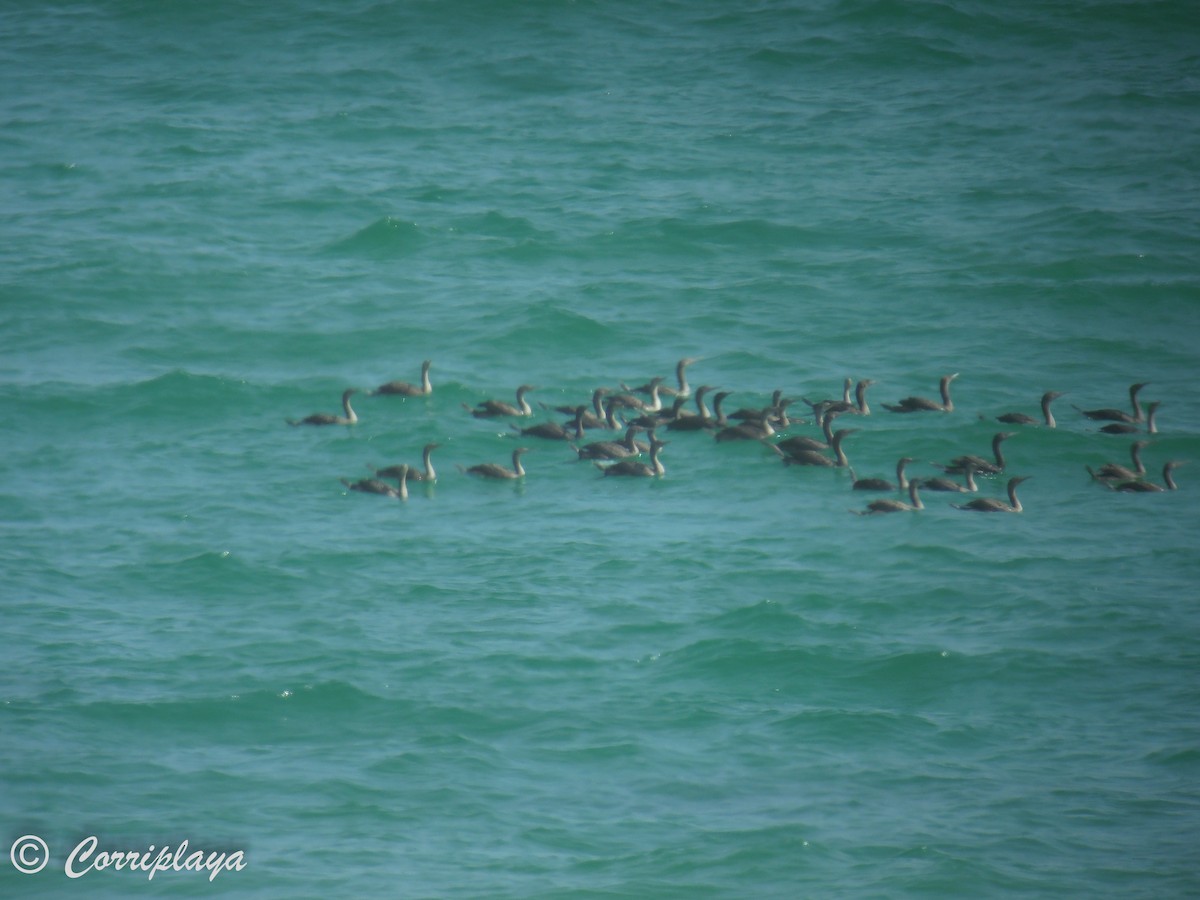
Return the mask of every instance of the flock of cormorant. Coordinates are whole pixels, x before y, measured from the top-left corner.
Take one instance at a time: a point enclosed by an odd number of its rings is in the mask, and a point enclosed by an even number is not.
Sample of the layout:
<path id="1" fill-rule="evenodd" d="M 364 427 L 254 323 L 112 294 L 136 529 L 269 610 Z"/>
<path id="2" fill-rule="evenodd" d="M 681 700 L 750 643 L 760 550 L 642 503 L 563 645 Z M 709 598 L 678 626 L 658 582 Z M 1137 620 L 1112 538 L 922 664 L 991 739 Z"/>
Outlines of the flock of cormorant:
<path id="1" fill-rule="evenodd" d="M 1002 444 L 1017 432 L 999 431 L 992 440 L 992 459 L 968 454 L 936 466 L 961 482 L 942 477 L 907 478 L 906 467 L 915 460 L 907 455 L 898 461 L 895 482 L 877 478 L 857 479 L 842 445 L 858 428 L 833 428 L 839 418 L 871 416 L 866 394 L 875 381 L 845 378 L 842 398 L 816 401 L 800 398 L 820 430 L 820 438 L 795 432 L 809 421 L 788 416 L 794 401 L 776 389 L 768 406 L 725 412 L 722 404 L 732 394 L 704 384 L 691 391 L 686 371 L 699 357 L 685 357 L 676 364 L 676 386 L 668 385 L 662 376 L 632 388 L 622 383 L 620 391 L 597 387 L 588 403 L 547 408 L 569 420 L 510 426 L 522 436 L 566 442 L 580 460 L 589 460 L 607 476 L 657 477 L 666 472 L 660 455 L 669 442 L 659 436 L 664 432 L 704 431 L 716 441 L 755 440 L 770 448 L 786 466 L 842 467 L 849 470 L 853 490 L 901 494 L 909 499 L 881 498 L 852 513 L 868 515 L 924 509 L 921 492 L 978 493 L 977 476 L 998 476 L 1007 470 Z M 1186 460 L 1167 460 L 1162 469 L 1163 486 L 1149 480 L 1140 452 L 1151 442 L 1140 438 L 1131 445 L 1132 468 L 1110 462 L 1097 468 L 1085 467 L 1095 481 L 1116 492 L 1155 492 L 1177 489 L 1172 473 Z M 425 444 L 421 466 L 397 465 L 374 469 L 374 478 L 341 482 L 350 490 L 407 500 L 409 482 L 434 483 L 438 478 L 431 459 L 438 443 Z M 1129 386 L 1130 411 L 1115 408 L 1077 409 L 1086 418 L 1107 423 L 1099 429 L 1108 434 L 1157 433 L 1157 401 L 1142 409 L 1138 394 L 1148 385 L 1143 382 Z M 530 418 L 536 413 L 526 396 L 537 387 L 525 383 L 516 389 L 515 403 L 491 399 L 464 408 L 475 418 Z M 958 373 L 941 377 L 938 400 L 913 395 L 883 407 L 893 413 L 954 412 L 951 385 Z M 1020 513 L 1023 509 L 1016 490 L 1029 476 L 1015 476 L 1007 480 L 1007 501 L 981 496 L 953 506 L 959 510 Z M 365 393 L 369 396 L 423 397 L 432 394 L 431 360 L 423 361 L 419 384 L 393 380 Z M 530 448 L 522 446 L 512 450 L 511 467 L 489 462 L 459 469 L 466 474 L 489 479 L 520 479 L 526 475 L 521 458 Z M 358 420 L 350 399 L 359 390 L 351 387 L 342 394 L 343 415 L 319 413 L 287 423 L 294 426 L 354 425 Z M 1056 428 L 1051 405 L 1063 392 L 1049 390 L 1041 398 L 1041 419 L 1015 412 L 994 417 L 1003 424 Z M 609 432 L 611 438 L 584 443 L 586 430 Z M 696 410 L 686 409 L 690 399 Z"/>

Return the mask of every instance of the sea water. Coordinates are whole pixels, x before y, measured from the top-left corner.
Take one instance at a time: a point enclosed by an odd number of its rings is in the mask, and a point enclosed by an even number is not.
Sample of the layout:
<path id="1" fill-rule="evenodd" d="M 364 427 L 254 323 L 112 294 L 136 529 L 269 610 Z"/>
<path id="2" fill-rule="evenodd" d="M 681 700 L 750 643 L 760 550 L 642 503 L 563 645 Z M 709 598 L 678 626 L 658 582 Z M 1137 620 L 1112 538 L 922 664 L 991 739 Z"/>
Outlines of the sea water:
<path id="1" fill-rule="evenodd" d="M 1145 459 L 1153 481 L 1166 460 L 1198 460 L 1200 18 L 1187 3 L 597 2 L 76 2 L 9 4 L 0 15 L 0 374 L 3 667 L 0 679 L 0 819 L 12 862 L 0 867 L 4 896 L 782 897 L 1196 896 L 1200 820 L 1198 465 L 1177 469 L 1179 491 L 1125 495 L 1093 482 L 1084 467 L 1127 461 L 1133 436 L 1109 436 L 1073 408 L 1126 407 L 1131 382 L 1162 407 Z M 1021 427 L 1005 444 L 1007 474 L 981 480 L 980 495 L 1004 499 L 1006 477 L 1021 475 L 1022 515 L 968 513 L 930 491 L 921 512 L 867 517 L 847 469 L 787 466 L 763 443 L 667 432 L 663 478 L 606 478 L 562 442 L 519 436 L 511 425 L 566 419 L 550 409 L 664 376 L 690 355 L 689 381 L 731 393 L 725 408 L 840 397 L 843 378 L 871 379 L 871 416 L 839 419 L 856 476 L 890 476 L 900 455 L 917 478 L 960 453 L 987 455 L 1001 412 L 1038 413 L 1042 392 L 1058 389 L 1057 428 Z M 440 478 L 401 501 L 346 490 L 373 465 L 416 464 L 429 441 Z M 953 373 L 954 412 L 897 415 L 882 408 Z M 531 419 L 475 419 L 463 409 L 527 383 Z M 212 871 L 147 861 L 186 848 L 243 855 L 244 867 Z M 509 460 L 526 445 L 524 480 L 481 482 L 458 468 Z M 358 425 L 293 429 L 284 420 L 339 409 L 350 386 Z M 430 359 L 433 394 L 405 399 L 364 393 L 387 380 L 416 380 Z"/>

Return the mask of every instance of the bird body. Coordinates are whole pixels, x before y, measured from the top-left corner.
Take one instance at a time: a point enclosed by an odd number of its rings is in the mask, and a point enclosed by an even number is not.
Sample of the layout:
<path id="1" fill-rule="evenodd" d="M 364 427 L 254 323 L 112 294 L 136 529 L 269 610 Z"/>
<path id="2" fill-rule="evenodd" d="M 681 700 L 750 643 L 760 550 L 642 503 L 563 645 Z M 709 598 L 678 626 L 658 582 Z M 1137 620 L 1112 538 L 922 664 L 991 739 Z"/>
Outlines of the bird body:
<path id="1" fill-rule="evenodd" d="M 686 370 L 692 363 L 700 361 L 701 357 L 686 357 L 679 360 L 676 365 L 676 376 L 678 388 L 673 388 L 667 385 L 661 385 L 663 378 L 658 378 L 632 389 L 622 383 L 622 388 L 629 393 L 636 393 L 651 394 L 656 381 L 660 383 L 659 392 L 667 396 L 681 396 L 686 397 L 690 395 L 690 388 L 686 375 Z"/>
<path id="2" fill-rule="evenodd" d="M 696 389 L 694 398 L 697 408 L 696 414 L 686 413 L 681 410 L 677 411 L 675 417 L 666 422 L 666 428 L 670 430 L 702 430 L 713 426 L 712 414 L 705 403 L 705 395 L 713 389 L 711 385 L 702 385 Z"/>
<path id="3" fill-rule="evenodd" d="M 1007 485 L 1007 492 L 1009 500 L 1007 504 L 995 498 L 976 498 L 964 504 L 951 504 L 957 509 L 985 512 L 1007 512 L 1018 513 L 1022 512 L 1023 508 L 1017 496 L 1016 490 L 1018 485 L 1027 480 L 1029 476 L 1023 476 L 1010 479 Z"/>
<path id="4" fill-rule="evenodd" d="M 533 411 L 525 396 L 527 392 L 536 389 L 531 385 L 521 385 L 516 392 L 516 405 L 497 400 L 486 400 L 479 403 L 473 408 L 463 404 L 476 418 L 486 418 L 508 416 L 530 416 Z"/>
<path id="5" fill-rule="evenodd" d="M 832 459 L 818 452 L 810 450 L 802 450 L 795 452 L 786 452 L 778 445 L 770 445 L 774 452 L 781 457 L 784 465 L 803 465 L 823 467 L 848 467 L 848 459 L 842 447 L 843 440 L 851 434 L 856 433 L 859 429 L 841 429 L 833 434 L 830 448 L 834 451 L 835 455 Z"/>
<path id="6" fill-rule="evenodd" d="M 869 503 L 864 511 L 852 511 L 859 515 L 868 515 L 907 511 L 915 511 L 924 509 L 924 505 L 919 495 L 919 489 L 921 485 L 921 479 L 912 479 L 908 484 L 910 502 L 906 503 L 899 500 L 888 498 L 876 500 Z"/>
<path id="7" fill-rule="evenodd" d="M 595 460 L 616 460 L 638 455 L 644 451 L 650 449 L 648 445 L 640 443 L 635 440 L 636 433 L 641 430 L 639 426 L 629 426 L 623 441 L 599 441 L 590 443 L 581 447 L 570 445 L 576 452 L 580 460 L 588 459 Z"/>
<path id="8" fill-rule="evenodd" d="M 918 396 L 911 396 L 902 399 L 895 404 L 884 404 L 885 409 L 899 413 L 908 413 L 926 411 L 952 412 L 954 408 L 950 392 L 950 384 L 959 374 L 955 373 L 941 377 L 940 386 L 941 402 Z"/>
<path id="9" fill-rule="evenodd" d="M 358 423 L 358 418 L 350 403 L 350 398 L 358 389 L 351 388 L 344 391 L 342 396 L 343 416 L 338 416 L 333 414 L 319 413 L 310 415 L 300 420 L 287 420 L 288 424 L 294 426 L 306 425 L 311 426 L 342 425 L 352 425 Z"/>
<path id="10" fill-rule="evenodd" d="M 406 472 L 407 481 L 432 483 L 437 481 L 437 475 L 432 463 L 432 451 L 441 445 L 436 443 L 430 443 L 423 447 L 422 456 L 423 468 L 419 469 L 405 465 L 396 465 L 372 470 L 378 478 L 398 478 L 402 471 Z"/>
<path id="11" fill-rule="evenodd" d="M 818 408 L 823 415 L 848 413 L 859 415 L 870 415 L 870 409 L 866 399 L 866 391 L 877 382 L 871 379 L 861 379 L 854 387 L 854 401 L 850 400 L 850 389 L 854 379 L 848 378 L 844 382 L 843 398 L 839 400 L 826 400 L 815 403 L 805 400 L 813 409 L 814 415 L 818 415 Z"/>
<path id="12" fill-rule="evenodd" d="M 1132 414 L 1113 408 L 1104 408 L 1089 410 L 1085 410 L 1075 407 L 1078 411 L 1091 420 L 1120 422 L 1134 424 L 1144 422 L 1144 414 L 1138 401 L 1138 393 L 1150 383 L 1135 383 L 1129 387 L 1129 392 Z"/>
<path id="13" fill-rule="evenodd" d="M 603 429 L 610 428 L 609 419 L 602 399 L 610 390 L 605 387 L 599 387 L 593 392 L 591 400 L 592 410 L 585 412 L 583 419 L 583 426 L 587 429 Z M 564 405 L 552 407 L 541 404 L 544 409 L 553 409 L 562 414 L 574 417 L 578 409 L 578 405 Z"/>
<path id="14" fill-rule="evenodd" d="M 903 491 L 909 487 L 909 482 L 905 473 L 907 464 L 914 461 L 911 457 L 903 457 L 898 461 L 896 471 L 897 480 L 895 484 L 881 478 L 856 479 L 853 469 L 850 469 L 853 490 L 876 491 L 884 491 L 889 492 L 898 490 Z"/>
<path id="15" fill-rule="evenodd" d="M 794 454 L 805 450 L 817 452 L 830 449 L 833 439 L 832 425 L 837 413 L 822 417 L 821 426 L 825 440 L 821 441 L 804 435 L 794 435 L 779 441 L 777 445 L 784 453 Z"/>
<path id="16" fill-rule="evenodd" d="M 1173 470 L 1188 461 L 1176 460 L 1165 463 L 1162 470 L 1163 486 L 1142 480 L 1133 480 L 1109 485 L 1112 490 L 1122 492 L 1155 492 L 1172 491 L 1178 489 L 1173 477 Z"/>
<path id="17" fill-rule="evenodd" d="M 964 474 L 969 466 L 975 473 L 983 475 L 994 475 L 1003 472 L 1006 467 L 1006 462 L 1002 449 L 1002 443 L 1016 434 L 1016 432 L 999 432 L 992 438 L 992 446 L 994 462 L 975 455 L 965 455 L 954 458 L 949 464 L 937 466 L 949 474 Z"/>
<path id="18" fill-rule="evenodd" d="M 598 462 L 593 464 L 602 471 L 604 476 L 617 476 L 650 477 L 661 476 L 665 474 L 665 469 L 659 458 L 659 452 L 668 443 L 652 439 L 649 446 L 650 459 L 649 463 L 634 459 L 623 459 L 606 466 Z"/>
<path id="19" fill-rule="evenodd" d="M 426 359 L 422 364 L 421 373 L 421 383 L 417 385 L 401 381 L 392 381 L 381 385 L 373 391 L 371 395 L 394 395 L 410 397 L 425 396 L 432 393 L 432 387 L 429 376 L 431 361 Z"/>
<path id="20" fill-rule="evenodd" d="M 512 468 L 510 469 L 495 463 L 484 463 L 469 467 L 465 473 L 491 479 L 510 480 L 524 477 L 526 473 L 521 462 L 521 456 L 530 448 L 520 447 L 513 451 L 512 458 Z"/>
<path id="21" fill-rule="evenodd" d="M 571 430 L 556 422 L 545 422 L 520 429 L 515 423 L 512 428 L 525 436 L 531 436 L 554 440 L 582 440 L 584 433 L 582 422 L 586 412 L 586 406 L 581 405 L 576 408 Z"/>
<path id="22" fill-rule="evenodd" d="M 1135 433 L 1141 430 L 1139 423 L 1133 422 L 1111 422 L 1098 430 L 1110 434 L 1126 434 Z M 1154 434 L 1158 433 L 1156 418 L 1157 411 L 1162 401 L 1154 401 L 1147 405 L 1145 413 L 1145 433 Z"/>
<path id="23" fill-rule="evenodd" d="M 924 490 L 943 492 L 975 493 L 979 490 L 974 478 L 975 467 L 968 465 L 963 472 L 965 476 L 964 483 L 960 484 L 945 478 L 930 478 L 923 481 Z"/>
<path id="24" fill-rule="evenodd" d="M 1095 471 L 1088 465 L 1087 470 L 1095 480 L 1104 482 L 1109 481 L 1126 482 L 1139 480 L 1146 474 L 1146 468 L 1141 458 L 1141 450 L 1151 443 L 1145 440 L 1134 441 L 1131 446 L 1130 451 L 1133 469 L 1114 463 L 1106 463 Z"/>
<path id="25" fill-rule="evenodd" d="M 1056 423 L 1051 408 L 1051 403 L 1058 397 L 1062 396 L 1062 392 L 1050 391 L 1043 394 L 1041 401 L 1041 407 L 1045 426 L 1049 428 L 1056 428 Z M 1032 425 L 1039 424 L 1038 420 L 1024 413 L 1014 412 L 1005 414 L 996 417 L 997 421 L 1007 424 Z"/>
<path id="26" fill-rule="evenodd" d="M 769 408 L 760 413 L 760 419 L 756 422 L 748 420 L 735 424 L 729 424 L 715 433 L 714 438 L 717 442 L 725 442 L 735 440 L 760 440 L 772 436 L 776 433 L 774 428 L 770 422 L 770 413 Z"/>
<path id="27" fill-rule="evenodd" d="M 395 488 L 378 478 L 361 480 L 352 482 L 342 478 L 340 482 L 352 491 L 368 493 L 404 499 L 408 498 L 407 482 L 408 466 L 404 465 L 398 467 L 399 471 L 396 477 L 399 486 Z"/>
<path id="28" fill-rule="evenodd" d="M 644 401 L 634 396 L 630 393 L 617 395 L 611 399 L 614 405 L 644 412 L 658 412 L 663 408 L 660 396 L 662 377 L 655 377 L 646 387 L 651 398 L 649 402 Z"/>

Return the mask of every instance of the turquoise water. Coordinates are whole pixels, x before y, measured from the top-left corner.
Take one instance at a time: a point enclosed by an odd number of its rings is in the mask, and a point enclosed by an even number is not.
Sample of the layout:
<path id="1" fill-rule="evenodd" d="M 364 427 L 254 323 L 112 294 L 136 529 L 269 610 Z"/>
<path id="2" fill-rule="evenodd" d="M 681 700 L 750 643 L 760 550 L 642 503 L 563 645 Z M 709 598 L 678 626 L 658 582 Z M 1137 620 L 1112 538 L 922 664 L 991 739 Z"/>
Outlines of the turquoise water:
<path id="1" fill-rule="evenodd" d="M 1092 483 L 1084 466 L 1127 461 L 1131 438 L 1106 435 L 1071 407 L 1125 406 L 1131 381 L 1163 405 L 1146 464 L 1198 459 L 1200 17 L 1185 3 L 753 3 L 304 3 L 19 3 L 0 12 L 0 315 L 0 558 L 5 578 L 0 718 L 0 848 L 29 833 L 47 841 L 50 864 L 33 876 L 0 864 L 4 896 L 796 897 L 1193 896 L 1200 892 L 1200 627 L 1195 464 L 1178 469 L 1179 491 L 1125 496 Z M 689 380 L 733 392 L 728 408 L 839 394 L 845 376 L 877 381 L 845 447 L 858 476 L 890 475 L 902 454 L 918 477 L 959 453 L 986 454 L 999 412 L 1036 412 L 1042 392 L 1061 389 L 1057 429 L 1023 428 L 1006 445 L 1009 472 L 1022 476 L 1023 515 L 975 515 L 932 493 L 920 513 L 863 518 L 846 470 L 786 467 L 764 446 L 672 433 L 662 479 L 606 479 L 563 444 L 529 437 L 522 482 L 482 483 L 456 467 L 507 460 L 519 440 L 506 420 L 474 420 L 462 408 L 534 383 L 535 422 L 556 418 L 540 406 L 586 402 L 595 388 L 668 377 L 681 356 L 698 356 Z M 68 853 L 89 834 L 107 851 L 189 846 L 245 851 L 242 871 L 64 874 Z M 440 477 L 401 502 L 344 490 L 372 464 L 414 463 L 431 440 Z M 433 360 L 430 397 L 355 397 L 356 427 L 288 428 L 284 419 L 337 410 L 342 389 L 418 378 L 422 358 Z M 894 415 L 881 405 L 935 389 L 955 371 L 953 414 Z"/>

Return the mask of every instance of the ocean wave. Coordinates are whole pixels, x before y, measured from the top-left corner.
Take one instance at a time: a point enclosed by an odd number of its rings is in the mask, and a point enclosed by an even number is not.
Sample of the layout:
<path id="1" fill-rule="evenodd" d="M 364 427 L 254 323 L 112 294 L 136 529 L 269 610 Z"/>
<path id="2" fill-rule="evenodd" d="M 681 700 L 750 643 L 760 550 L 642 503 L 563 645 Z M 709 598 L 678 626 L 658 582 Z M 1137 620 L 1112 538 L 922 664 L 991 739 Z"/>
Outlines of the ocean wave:
<path id="1" fill-rule="evenodd" d="M 453 231 L 471 235 L 476 235 L 514 241 L 547 240 L 551 238 L 551 233 L 537 227 L 526 217 L 505 214 L 496 210 L 491 210 L 487 212 L 453 219 L 450 227 Z"/>
<path id="2" fill-rule="evenodd" d="M 284 684 L 268 689 L 261 688 L 233 693 L 204 693 L 156 695 L 154 686 L 141 686 L 125 699 L 113 699 L 111 695 L 123 693 L 119 687 L 111 684 L 105 692 L 109 698 L 80 702 L 68 711 L 86 720 L 105 723 L 106 728 L 122 728 L 160 734 L 169 729 L 183 733 L 200 733 L 213 737 L 231 731 L 256 732 L 269 723 L 279 724 L 288 720 L 301 722 L 301 729 L 319 728 L 323 731 L 336 726 L 336 722 L 353 723 L 391 711 L 403 718 L 405 711 L 392 700 L 343 681 L 327 681 L 308 684 Z M 261 673 L 246 677 L 256 682 L 262 680 Z M 209 679 L 217 680 L 216 672 Z M 228 684 L 227 676 L 220 679 Z"/>
<path id="3" fill-rule="evenodd" d="M 115 376 L 106 381 L 81 383 L 64 381 L 44 381 L 27 387 L 24 396 L 42 412 L 57 417 L 70 416 L 74 422 L 97 426 L 111 423 L 118 416 L 121 420 L 151 422 L 163 425 L 180 422 L 207 423 L 205 427 L 214 427 L 217 423 L 209 417 L 215 411 L 235 408 L 247 400 L 255 388 L 242 379 L 218 374 L 207 374 L 175 368 L 159 374 L 132 379 Z"/>
<path id="4" fill-rule="evenodd" d="M 326 252 L 337 255 L 347 255 L 386 259 L 411 255 L 427 244 L 429 239 L 426 230 L 416 223 L 400 220 L 390 215 L 373 222 L 351 235 L 326 246 Z"/>
<path id="5" fill-rule="evenodd" d="M 771 249 L 792 250 L 820 241 L 820 232 L 808 227 L 757 218 L 728 220 L 713 220 L 701 213 L 692 218 L 670 216 L 641 218 L 620 223 L 610 231 L 590 239 L 610 253 L 619 251 L 640 256 L 648 254 L 667 257 L 707 257 L 719 252 L 726 252 L 739 248 L 752 248 L 758 252 Z"/>
<path id="6" fill-rule="evenodd" d="M 545 300 L 532 302 L 513 312 L 486 315 L 481 318 L 477 327 L 484 333 L 490 334 L 492 349 L 519 354 L 527 353 L 530 349 L 553 343 L 556 349 L 585 356 L 593 354 L 595 349 L 619 338 L 621 331 L 591 315 L 556 301 Z"/>

